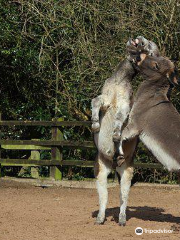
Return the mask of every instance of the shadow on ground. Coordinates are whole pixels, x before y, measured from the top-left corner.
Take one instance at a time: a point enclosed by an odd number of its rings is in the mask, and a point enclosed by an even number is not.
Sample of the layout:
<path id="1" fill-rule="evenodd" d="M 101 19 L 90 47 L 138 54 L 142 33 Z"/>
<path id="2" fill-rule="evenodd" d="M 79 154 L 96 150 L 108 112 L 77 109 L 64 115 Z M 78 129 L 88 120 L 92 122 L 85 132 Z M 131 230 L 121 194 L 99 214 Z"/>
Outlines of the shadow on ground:
<path id="1" fill-rule="evenodd" d="M 127 210 L 127 221 L 132 218 L 140 219 L 146 221 L 165 222 L 180 224 L 180 217 L 176 217 L 170 214 L 166 214 L 164 209 L 160 208 L 144 206 L 140 206 L 136 207 L 128 207 Z M 106 211 L 106 217 L 112 217 L 111 221 L 116 221 L 114 222 L 118 223 L 119 207 L 114 207 L 116 208 L 108 208 Z M 97 216 L 98 212 L 99 211 L 95 211 L 92 213 L 92 217 L 95 218 Z"/>

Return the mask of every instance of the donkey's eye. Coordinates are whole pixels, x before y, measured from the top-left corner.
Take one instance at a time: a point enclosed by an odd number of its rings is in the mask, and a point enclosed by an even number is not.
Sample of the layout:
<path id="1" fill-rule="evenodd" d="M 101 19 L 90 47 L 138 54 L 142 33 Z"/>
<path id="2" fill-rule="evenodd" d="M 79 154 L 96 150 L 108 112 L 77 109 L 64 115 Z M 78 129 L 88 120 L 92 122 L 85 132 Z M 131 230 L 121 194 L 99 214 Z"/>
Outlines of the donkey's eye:
<path id="1" fill-rule="evenodd" d="M 153 69 L 155 70 L 159 70 L 159 66 L 157 62 L 156 61 L 153 65 Z"/>
<path id="2" fill-rule="evenodd" d="M 144 46 L 144 42 L 143 43 L 142 41 L 141 46 Z"/>

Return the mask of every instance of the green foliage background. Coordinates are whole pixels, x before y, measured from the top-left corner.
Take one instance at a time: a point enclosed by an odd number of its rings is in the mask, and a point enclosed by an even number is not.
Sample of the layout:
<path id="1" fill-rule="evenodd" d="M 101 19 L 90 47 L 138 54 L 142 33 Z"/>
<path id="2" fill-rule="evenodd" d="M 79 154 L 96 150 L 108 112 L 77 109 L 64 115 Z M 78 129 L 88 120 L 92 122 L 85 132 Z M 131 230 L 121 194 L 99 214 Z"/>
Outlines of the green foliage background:
<path id="1" fill-rule="evenodd" d="M 135 37 L 141 34 L 157 43 L 162 53 L 172 59 L 179 60 L 180 54 L 180 2 L 176 0 L 165 0 L 161 1 L 153 0 L 139 0 L 135 1 L 129 0 L 73 0 L 14 0 L 10 1 L 0 0 L 0 79 L 1 101 L 0 111 L 2 112 L 3 119 L 26 120 L 50 120 L 54 117 L 64 117 L 65 120 L 86 120 L 90 119 L 90 102 L 92 98 L 98 95 L 105 80 L 110 76 L 117 65 L 125 56 L 125 45 L 129 37 Z M 174 90 L 172 94 L 172 100 L 179 111 L 180 109 L 179 90 Z M 137 78 L 132 82 L 135 91 L 141 79 Z M 67 130 L 66 135 L 70 136 L 73 135 L 74 131 Z M 144 158 L 143 153 L 139 152 L 138 158 Z M 77 134 L 76 138 L 83 136 Z"/>

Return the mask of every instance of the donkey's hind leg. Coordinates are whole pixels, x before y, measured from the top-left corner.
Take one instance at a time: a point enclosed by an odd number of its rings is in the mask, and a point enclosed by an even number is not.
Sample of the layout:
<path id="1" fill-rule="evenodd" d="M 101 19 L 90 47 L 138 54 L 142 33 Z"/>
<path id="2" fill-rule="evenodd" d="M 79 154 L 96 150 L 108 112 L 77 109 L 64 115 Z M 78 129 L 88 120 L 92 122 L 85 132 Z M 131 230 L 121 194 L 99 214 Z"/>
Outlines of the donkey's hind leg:
<path id="1" fill-rule="evenodd" d="M 107 178 L 109 174 L 111 171 L 111 162 L 103 157 L 102 155 L 98 153 L 97 159 L 95 167 L 95 176 L 97 180 L 96 181 L 96 185 L 99 197 L 99 212 L 96 220 L 96 224 L 103 224 L 105 220 L 105 212 L 107 204 L 108 199 L 107 182 Z"/>
<path id="2" fill-rule="evenodd" d="M 97 97 L 93 99 L 92 99 L 91 103 L 92 113 L 92 131 L 95 132 L 99 132 L 100 128 L 99 117 L 100 108 L 101 108 L 103 104 L 102 101 L 102 95 L 101 95 Z"/>
<path id="3" fill-rule="evenodd" d="M 117 172 L 119 173 L 121 177 L 120 190 L 120 208 L 119 221 L 119 225 L 124 226 L 125 226 L 126 222 L 126 211 L 128 198 L 131 184 L 131 182 L 133 175 L 133 157 L 137 143 L 137 139 L 133 139 L 132 141 L 125 143 L 124 149 L 125 155 L 125 160 L 121 166 L 116 168 Z"/>
<path id="4" fill-rule="evenodd" d="M 124 164 L 120 167 L 117 167 L 120 169 L 117 169 L 117 170 L 121 177 L 120 190 L 120 204 L 121 202 L 120 208 L 119 221 L 119 225 L 124 226 L 125 226 L 126 222 L 126 211 L 128 198 L 131 184 L 131 180 L 133 175 L 133 167 L 129 166 L 128 167 L 126 163 L 122 163 Z"/>

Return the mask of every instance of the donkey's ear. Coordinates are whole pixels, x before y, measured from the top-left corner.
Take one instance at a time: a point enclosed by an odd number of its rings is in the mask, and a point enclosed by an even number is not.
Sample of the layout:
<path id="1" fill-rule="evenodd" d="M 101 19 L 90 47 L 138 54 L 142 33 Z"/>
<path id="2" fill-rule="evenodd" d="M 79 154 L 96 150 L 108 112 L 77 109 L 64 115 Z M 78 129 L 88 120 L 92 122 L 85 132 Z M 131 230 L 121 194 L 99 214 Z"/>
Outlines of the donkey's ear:
<path id="1" fill-rule="evenodd" d="M 143 61 L 144 61 L 147 56 L 147 54 L 143 53 L 142 52 L 139 56 L 139 58 L 137 60 L 137 64 L 140 65 L 141 65 Z"/>
<path id="2" fill-rule="evenodd" d="M 153 60 L 152 65 L 153 70 L 154 70 L 158 71 L 159 69 L 159 65 L 155 60 L 154 62 Z"/>

